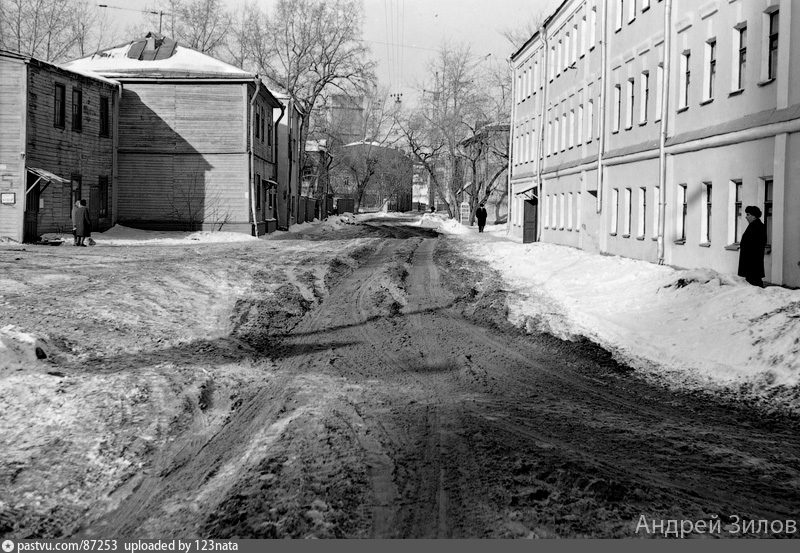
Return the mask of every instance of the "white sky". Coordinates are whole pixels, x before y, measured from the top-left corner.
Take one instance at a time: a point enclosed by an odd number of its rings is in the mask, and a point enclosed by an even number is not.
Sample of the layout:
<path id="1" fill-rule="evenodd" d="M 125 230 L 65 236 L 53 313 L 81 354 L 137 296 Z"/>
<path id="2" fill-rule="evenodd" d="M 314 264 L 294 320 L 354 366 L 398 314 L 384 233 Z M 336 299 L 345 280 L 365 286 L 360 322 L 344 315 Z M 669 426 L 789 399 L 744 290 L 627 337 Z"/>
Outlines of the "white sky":
<path id="1" fill-rule="evenodd" d="M 487 63 L 505 63 L 513 48 L 501 34 L 502 29 L 520 27 L 537 14 L 548 14 L 560 4 L 560 0 L 363 0 L 365 15 L 364 37 L 378 62 L 378 76 L 381 84 L 390 88 L 390 92 L 400 92 L 407 98 L 414 95 L 415 89 L 422 88 L 427 61 L 445 40 L 454 45 L 469 43 L 476 62 L 488 55 Z M 103 0 L 107 5 L 129 8 L 105 10 L 110 19 L 124 29 L 127 22 L 133 22 L 140 18 L 135 10 L 167 9 L 167 4 L 152 0 Z M 243 4 L 245 0 L 226 0 L 226 4 L 232 8 Z M 259 4 L 271 7 L 275 0 L 259 0 Z"/>

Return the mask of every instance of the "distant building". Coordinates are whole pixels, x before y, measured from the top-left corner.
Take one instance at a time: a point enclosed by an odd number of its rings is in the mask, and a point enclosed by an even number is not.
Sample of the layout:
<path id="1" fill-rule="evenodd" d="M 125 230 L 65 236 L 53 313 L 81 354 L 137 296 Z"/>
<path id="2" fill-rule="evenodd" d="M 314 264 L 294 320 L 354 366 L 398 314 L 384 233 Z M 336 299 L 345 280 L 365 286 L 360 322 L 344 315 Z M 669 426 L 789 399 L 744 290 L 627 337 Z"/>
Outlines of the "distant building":
<path id="1" fill-rule="evenodd" d="M 268 230 L 276 214 L 292 213 L 291 194 L 273 196 L 268 193 L 279 179 L 278 158 L 279 145 L 273 123 L 273 110 L 283 107 L 257 76 L 150 32 L 145 38 L 65 64 L 67 68 L 95 73 L 122 83 L 118 128 L 116 221 L 127 226 L 151 229 L 220 229 L 262 234 Z M 271 199 L 278 203 L 270 207 Z"/>
<path id="2" fill-rule="evenodd" d="M 800 58 L 794 45 L 800 38 L 791 0 L 699 2 L 681 0 L 566 0 L 546 19 L 540 31 L 512 56 L 514 86 L 511 175 L 511 230 L 526 241 L 539 240 L 684 267 L 704 267 L 735 274 L 739 240 L 746 226 L 743 207 L 756 204 L 763 210 L 770 243 L 765 261 L 766 281 L 800 287 L 800 217 L 800 185 L 792 179 L 800 154 L 800 87 L 792 76 L 800 74 Z"/>
<path id="3" fill-rule="evenodd" d="M 30 57 L 0 50 L 0 238 L 31 242 L 43 234 L 61 232 L 69 234 L 72 228 L 71 211 L 76 200 L 86 199 L 94 230 L 104 230 L 110 227 L 117 217 L 114 200 L 117 190 L 114 160 L 119 101 L 119 83 L 96 75 L 91 76 L 79 71 L 73 71 Z"/>

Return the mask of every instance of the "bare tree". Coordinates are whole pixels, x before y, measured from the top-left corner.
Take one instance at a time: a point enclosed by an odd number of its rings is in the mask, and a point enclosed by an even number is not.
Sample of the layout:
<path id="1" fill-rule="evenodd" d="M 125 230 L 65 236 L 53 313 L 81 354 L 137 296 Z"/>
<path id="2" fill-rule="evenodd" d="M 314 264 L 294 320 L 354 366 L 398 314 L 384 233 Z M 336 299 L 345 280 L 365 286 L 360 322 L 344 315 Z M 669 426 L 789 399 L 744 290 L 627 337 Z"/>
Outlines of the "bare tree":
<path id="1" fill-rule="evenodd" d="M 226 44 L 228 31 L 231 27 L 231 15 L 224 7 L 222 0 L 170 0 L 167 22 L 164 32 L 186 46 L 207 54 L 215 54 L 217 50 L 222 50 Z"/>
<path id="2" fill-rule="evenodd" d="M 0 47 L 48 61 L 57 61 L 65 59 L 76 42 L 73 26 L 76 9 L 81 3 L 75 0 L 0 0 Z"/>
<path id="3" fill-rule="evenodd" d="M 541 26 L 544 19 L 541 13 L 532 15 L 517 25 L 512 27 L 507 27 L 500 32 L 503 37 L 510 43 L 514 50 L 518 50 L 526 42 L 538 31 Z"/>

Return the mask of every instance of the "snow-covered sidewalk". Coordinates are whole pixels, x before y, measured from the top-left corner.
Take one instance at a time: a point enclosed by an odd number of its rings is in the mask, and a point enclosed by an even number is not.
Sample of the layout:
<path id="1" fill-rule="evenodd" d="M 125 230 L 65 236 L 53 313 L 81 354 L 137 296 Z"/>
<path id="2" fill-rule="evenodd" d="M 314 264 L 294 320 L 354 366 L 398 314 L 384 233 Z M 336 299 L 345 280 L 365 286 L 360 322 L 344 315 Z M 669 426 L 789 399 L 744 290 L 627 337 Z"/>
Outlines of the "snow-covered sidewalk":
<path id="1" fill-rule="evenodd" d="M 500 273 L 509 289 L 511 321 L 522 327 L 544 329 L 563 338 L 585 336 L 613 352 L 617 359 L 649 375 L 676 385 L 706 389 L 742 392 L 750 398 L 780 402 L 794 410 L 800 408 L 800 291 L 774 287 L 760 289 L 750 286 L 741 278 L 708 270 L 683 270 L 620 257 L 595 255 L 576 249 L 546 243 L 522 244 L 506 237 L 505 225 L 488 226 L 485 233 L 440 219 L 437 227 L 464 243 L 464 254 L 487 262 Z M 436 226 L 436 216 L 425 215 L 421 225 Z"/>

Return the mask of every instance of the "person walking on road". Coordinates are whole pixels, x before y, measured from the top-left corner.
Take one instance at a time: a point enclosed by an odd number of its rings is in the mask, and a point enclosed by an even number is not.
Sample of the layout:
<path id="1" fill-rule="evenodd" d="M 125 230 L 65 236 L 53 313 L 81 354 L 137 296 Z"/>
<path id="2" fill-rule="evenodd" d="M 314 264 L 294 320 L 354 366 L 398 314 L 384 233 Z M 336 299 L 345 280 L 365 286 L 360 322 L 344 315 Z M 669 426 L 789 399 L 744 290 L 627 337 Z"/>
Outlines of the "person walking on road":
<path id="1" fill-rule="evenodd" d="M 478 225 L 478 231 L 483 233 L 487 218 L 487 212 L 485 208 L 485 204 L 481 203 L 475 214 L 477 219 Z"/>
<path id="2" fill-rule="evenodd" d="M 767 240 L 766 227 L 760 219 L 762 212 L 757 206 L 749 206 L 745 208 L 746 218 L 749 223 L 740 240 L 738 275 L 744 277 L 749 284 L 756 286 L 763 287 L 765 248 Z"/>
<path id="3" fill-rule="evenodd" d="M 86 205 L 86 200 L 82 200 L 76 201 L 75 206 L 72 211 L 72 218 L 75 240 L 74 246 L 87 246 L 84 242 L 86 237 L 91 236 L 91 223 L 87 206 Z"/>

